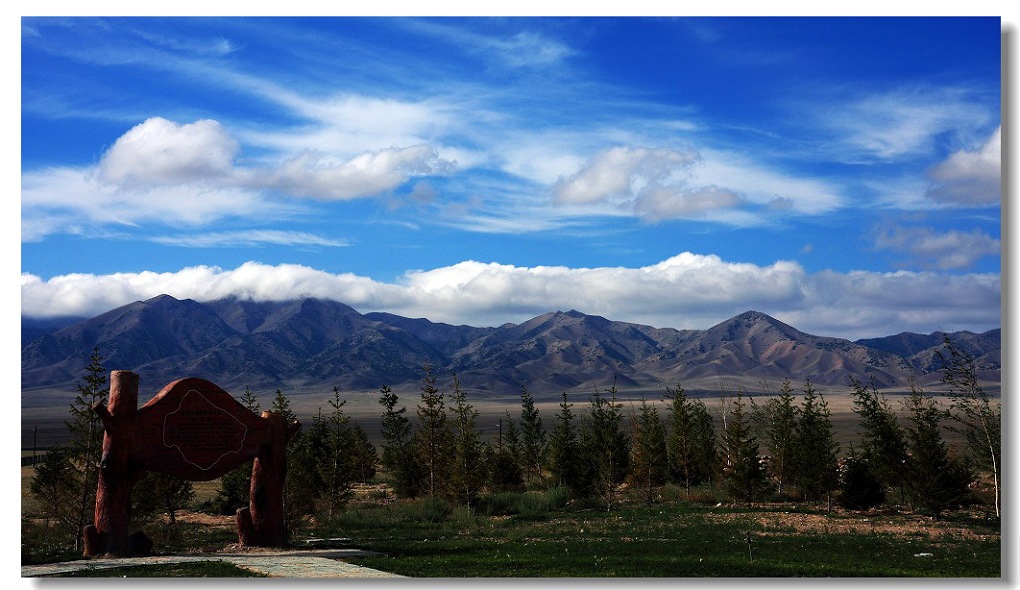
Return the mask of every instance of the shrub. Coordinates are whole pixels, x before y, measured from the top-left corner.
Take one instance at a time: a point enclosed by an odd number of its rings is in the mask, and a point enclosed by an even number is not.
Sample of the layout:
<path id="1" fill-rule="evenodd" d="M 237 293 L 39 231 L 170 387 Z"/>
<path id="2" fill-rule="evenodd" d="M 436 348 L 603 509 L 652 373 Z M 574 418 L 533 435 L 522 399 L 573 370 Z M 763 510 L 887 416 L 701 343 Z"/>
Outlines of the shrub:
<path id="1" fill-rule="evenodd" d="M 882 504 L 885 500 L 885 494 L 883 486 L 874 473 L 868 461 L 854 457 L 848 457 L 840 478 L 840 492 L 838 500 L 841 506 L 845 508 L 859 510 L 868 509 Z"/>
<path id="2" fill-rule="evenodd" d="M 550 509 L 557 510 L 565 508 L 569 502 L 571 497 L 571 493 L 569 488 L 565 486 L 555 486 L 546 491 L 546 495 Z"/>
<path id="3" fill-rule="evenodd" d="M 491 516 L 496 515 L 506 516 L 519 513 L 519 497 L 523 494 L 520 492 L 499 492 L 482 497 L 479 501 L 478 506 L 479 513 Z"/>
<path id="4" fill-rule="evenodd" d="M 422 499 L 404 504 L 401 512 L 405 521 L 439 523 L 444 522 L 449 517 L 453 510 L 453 505 L 449 502 L 441 498 L 433 496 L 429 496 Z"/>

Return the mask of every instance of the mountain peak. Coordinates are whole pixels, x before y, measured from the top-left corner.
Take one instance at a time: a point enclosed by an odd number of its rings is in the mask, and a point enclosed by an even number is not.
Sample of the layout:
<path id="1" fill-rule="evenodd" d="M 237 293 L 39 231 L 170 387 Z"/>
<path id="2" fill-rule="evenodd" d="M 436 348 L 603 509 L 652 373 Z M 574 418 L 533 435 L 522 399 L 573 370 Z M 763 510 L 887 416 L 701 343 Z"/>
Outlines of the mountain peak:
<path id="1" fill-rule="evenodd" d="M 147 305 L 160 304 L 171 303 L 175 303 L 181 301 L 168 294 L 161 294 L 156 296 L 142 302 Z"/>
<path id="2" fill-rule="evenodd" d="M 776 319 L 764 313 L 753 310 L 748 310 L 734 317 L 733 320 L 755 323 L 761 322 L 776 323 Z"/>

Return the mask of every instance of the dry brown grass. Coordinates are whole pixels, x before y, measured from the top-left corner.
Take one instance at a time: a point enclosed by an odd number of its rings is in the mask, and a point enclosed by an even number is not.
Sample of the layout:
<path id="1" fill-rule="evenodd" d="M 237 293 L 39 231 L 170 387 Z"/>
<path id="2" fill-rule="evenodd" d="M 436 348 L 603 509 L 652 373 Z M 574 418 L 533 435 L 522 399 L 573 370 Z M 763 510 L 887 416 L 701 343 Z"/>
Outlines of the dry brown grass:
<path id="1" fill-rule="evenodd" d="M 792 533 L 855 534 L 881 533 L 903 538 L 924 537 L 932 541 L 947 538 L 975 540 L 999 540 L 1000 534 L 978 533 L 963 525 L 926 516 L 899 512 L 874 510 L 866 512 L 837 509 L 827 514 L 806 513 L 780 510 L 785 506 L 779 504 L 761 506 L 771 510 L 754 513 L 705 513 L 706 520 L 722 523 L 728 523 L 740 520 L 753 522 L 761 530 L 755 535 L 784 535 Z"/>

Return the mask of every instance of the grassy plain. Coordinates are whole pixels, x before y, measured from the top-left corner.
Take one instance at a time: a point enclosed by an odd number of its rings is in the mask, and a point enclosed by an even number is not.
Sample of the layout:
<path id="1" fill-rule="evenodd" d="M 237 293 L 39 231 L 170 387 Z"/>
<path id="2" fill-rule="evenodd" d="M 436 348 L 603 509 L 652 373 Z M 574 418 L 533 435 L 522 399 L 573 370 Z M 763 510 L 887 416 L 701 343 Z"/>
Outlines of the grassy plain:
<path id="1" fill-rule="evenodd" d="M 356 564 L 408 576 L 456 578 L 551 577 L 564 578 L 623 577 L 686 578 L 795 577 L 893 577 L 1000 578 L 1001 540 L 998 521 L 983 507 L 953 513 L 938 519 L 890 509 L 862 512 L 791 503 L 757 504 L 751 508 L 718 501 L 711 491 L 703 488 L 688 501 L 678 488 L 663 487 L 656 503 L 648 506 L 629 490 L 620 490 L 620 507 L 608 512 L 591 501 L 569 501 L 561 490 L 487 496 L 470 509 L 437 499 L 397 500 L 380 484 L 362 487 L 344 512 L 333 523 L 307 521 L 292 533 L 295 546 L 307 538 L 348 538 L 347 545 L 379 552 L 384 556 L 349 558 Z M 159 520 L 145 526 L 161 554 L 237 550 L 234 518 L 186 511 L 172 532 Z M 181 564 L 174 575 L 188 576 L 190 565 Z M 122 576 L 148 575 L 152 573 L 125 571 Z M 200 496 L 208 497 L 215 488 L 206 488 Z M 195 569 L 194 577 L 210 575 Z"/>
<path id="2" fill-rule="evenodd" d="M 329 525 L 311 522 L 293 532 L 295 541 L 305 537 L 349 537 L 354 546 L 380 552 L 386 557 L 360 557 L 351 562 L 408 576 L 435 577 L 806 577 L 999 577 L 1001 564 L 999 521 L 984 510 L 963 511 L 938 520 L 895 510 L 852 512 L 791 504 L 768 504 L 747 508 L 729 504 L 705 489 L 692 501 L 686 501 L 674 490 L 664 489 L 660 501 L 650 507 L 621 491 L 622 507 L 609 513 L 585 501 L 554 502 L 542 492 L 491 499 L 469 510 L 433 501 L 396 500 L 377 487 L 363 490 L 338 520 Z M 157 521 L 147 531 L 161 552 L 188 552 L 221 548 L 237 541 L 234 519 L 187 511 L 173 532 Z M 849 394 L 826 394 L 837 439 L 844 451 L 858 438 L 858 423 Z M 494 438 L 501 418 L 520 415 L 517 399 L 504 397 L 471 400 L 480 414 L 478 424 L 484 438 Z M 379 409 L 375 397 L 363 395 L 344 408 L 377 439 Z M 23 560 L 25 538 L 39 531 L 28 483 L 35 469 L 22 467 Z M 195 507 L 215 496 L 219 482 L 196 482 Z M 537 402 L 545 425 L 552 424 L 560 400 L 544 398 Z M 724 402 L 719 396 L 698 395 L 716 415 Z M 586 410 L 587 396 L 570 396 L 575 415 Z M 409 395 L 400 400 L 412 410 L 417 399 Z M 32 559 L 51 560 L 67 556 L 37 554 Z M 297 405 L 305 411 L 315 407 L 311 398 Z M 626 411 L 641 398 L 621 400 Z M 900 406 L 896 393 L 887 393 L 895 408 Z M 659 400 L 661 393 L 647 392 L 648 400 Z M 764 403 L 764 397 L 752 396 L 753 402 Z"/>
<path id="3" fill-rule="evenodd" d="M 980 512 L 962 512 L 944 520 L 893 513 L 826 512 L 787 504 L 761 505 L 753 508 L 666 500 L 649 507 L 633 499 L 614 511 L 580 505 L 546 508 L 537 499 L 523 502 L 524 507 L 488 515 L 484 506 L 474 511 L 456 507 L 445 514 L 408 504 L 355 503 L 334 527 L 317 533 L 348 535 L 360 547 L 381 552 L 387 556 L 352 559 L 358 564 L 408 576 L 441 577 L 971 577 L 1000 577 L 1000 540 L 997 521 Z"/>

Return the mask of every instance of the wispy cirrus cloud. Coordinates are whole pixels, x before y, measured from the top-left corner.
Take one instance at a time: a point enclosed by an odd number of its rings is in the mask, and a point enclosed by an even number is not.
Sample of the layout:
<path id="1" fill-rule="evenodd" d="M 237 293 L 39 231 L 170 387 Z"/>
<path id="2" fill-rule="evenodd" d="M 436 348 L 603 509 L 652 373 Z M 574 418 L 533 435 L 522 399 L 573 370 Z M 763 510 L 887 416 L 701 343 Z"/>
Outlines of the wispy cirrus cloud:
<path id="1" fill-rule="evenodd" d="M 820 153 L 835 155 L 848 162 L 887 161 L 925 157 L 936 153 L 937 137 L 985 127 L 997 121 L 997 108 L 968 88 L 919 85 L 903 86 L 895 89 L 865 93 L 853 90 L 849 99 L 838 98 L 820 99 L 816 105 L 797 105 L 798 116 L 812 112 L 811 121 L 817 125 L 816 129 L 827 137 L 826 149 Z"/>
<path id="2" fill-rule="evenodd" d="M 350 245 L 349 240 L 324 237 L 305 232 L 280 230 L 243 230 L 245 231 L 211 232 L 193 235 L 180 234 L 154 237 L 152 241 L 166 245 L 190 248 L 246 247 L 279 246 L 346 247 Z"/>

